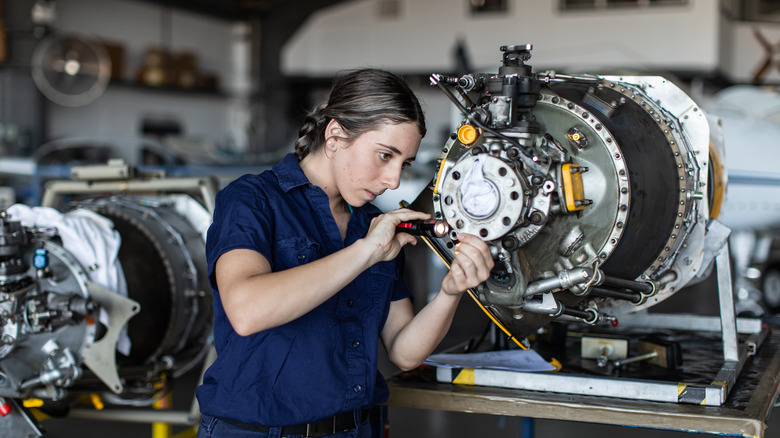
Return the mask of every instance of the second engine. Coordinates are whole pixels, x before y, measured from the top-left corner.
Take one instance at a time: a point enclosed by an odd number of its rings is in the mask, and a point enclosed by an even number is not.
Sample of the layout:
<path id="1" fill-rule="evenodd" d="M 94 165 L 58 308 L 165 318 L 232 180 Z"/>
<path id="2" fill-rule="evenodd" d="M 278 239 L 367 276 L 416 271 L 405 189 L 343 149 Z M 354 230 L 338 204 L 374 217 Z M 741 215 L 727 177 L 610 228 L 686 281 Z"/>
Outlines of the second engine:
<path id="1" fill-rule="evenodd" d="M 178 185 L 177 179 L 155 179 L 144 181 L 123 180 L 119 181 L 65 181 L 72 188 L 118 187 L 124 194 L 83 194 L 69 197 L 73 202 L 66 214 L 52 208 L 15 205 L 0 214 L 0 418 L 0 436 L 40 436 L 42 432 L 22 404 L 31 401 L 48 415 L 64 415 L 83 395 L 105 405 L 149 407 L 165 392 L 164 384 L 201 363 L 211 347 L 211 300 L 205 266 L 203 231 L 211 216 L 204 206 L 185 194 L 162 194 Z M 127 189 L 140 186 L 146 194 L 128 194 Z M 115 165 L 100 171 L 116 172 Z"/>

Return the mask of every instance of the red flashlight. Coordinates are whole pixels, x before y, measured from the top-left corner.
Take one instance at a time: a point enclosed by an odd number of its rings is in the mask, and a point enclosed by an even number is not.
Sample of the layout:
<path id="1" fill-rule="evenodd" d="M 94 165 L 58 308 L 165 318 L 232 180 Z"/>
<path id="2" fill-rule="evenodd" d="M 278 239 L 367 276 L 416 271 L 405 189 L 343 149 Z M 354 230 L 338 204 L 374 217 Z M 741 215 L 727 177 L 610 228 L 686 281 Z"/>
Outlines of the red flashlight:
<path id="1" fill-rule="evenodd" d="M 415 220 L 401 223 L 396 226 L 396 232 L 403 232 L 417 236 L 433 237 L 440 238 L 448 234 L 450 228 L 448 223 L 443 220 L 429 219 L 427 220 Z"/>

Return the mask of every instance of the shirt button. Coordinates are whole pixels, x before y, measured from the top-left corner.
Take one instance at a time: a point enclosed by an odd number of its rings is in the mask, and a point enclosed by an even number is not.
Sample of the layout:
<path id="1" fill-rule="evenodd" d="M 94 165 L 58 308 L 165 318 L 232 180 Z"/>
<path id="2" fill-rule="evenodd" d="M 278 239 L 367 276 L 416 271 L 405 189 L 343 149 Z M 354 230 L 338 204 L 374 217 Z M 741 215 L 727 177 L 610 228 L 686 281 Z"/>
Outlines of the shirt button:
<path id="1" fill-rule="evenodd" d="M 352 344 L 352 345 L 354 348 L 358 348 L 360 345 L 360 341 L 354 341 Z"/>
<path id="2" fill-rule="evenodd" d="M 300 261 L 304 261 L 306 259 L 306 255 L 304 254 L 299 254 L 297 257 L 298 260 Z"/>
<path id="3" fill-rule="evenodd" d="M 356 394 L 357 393 L 361 392 L 363 388 L 362 387 L 361 385 L 355 385 L 353 386 L 353 390 Z"/>
<path id="4" fill-rule="evenodd" d="M 346 303 L 347 307 L 351 307 L 350 308 L 354 306 L 354 301 L 352 300 L 348 300 Z"/>

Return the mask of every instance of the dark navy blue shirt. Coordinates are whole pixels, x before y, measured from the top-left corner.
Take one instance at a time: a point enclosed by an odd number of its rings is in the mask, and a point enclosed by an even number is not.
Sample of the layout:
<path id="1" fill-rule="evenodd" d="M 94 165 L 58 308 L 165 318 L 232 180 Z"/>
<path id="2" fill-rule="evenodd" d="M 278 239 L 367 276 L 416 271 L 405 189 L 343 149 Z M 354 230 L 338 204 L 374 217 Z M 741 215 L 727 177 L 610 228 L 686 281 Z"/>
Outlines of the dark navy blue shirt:
<path id="1" fill-rule="evenodd" d="M 202 414 L 243 422 L 273 426 L 300 424 L 315 421 L 341 412 L 363 408 L 386 401 L 389 391 L 377 367 L 377 355 L 379 336 L 387 317 L 391 301 L 411 296 L 402 275 L 402 256 L 392 261 L 375 264 L 325 302 L 305 315 L 284 325 L 244 337 L 235 332 L 226 316 L 216 284 L 214 266 L 221 254 L 238 248 L 255 250 L 268 260 L 273 271 L 289 269 L 329 255 L 365 236 L 372 218 L 382 212 L 370 204 L 354 209 L 344 241 L 330 210 L 328 197 L 322 189 L 310 183 L 293 155 L 289 154 L 275 167 L 258 175 L 245 175 L 231 183 L 217 194 L 213 222 L 208 231 L 206 253 L 214 301 L 214 337 L 218 358 L 208 369 L 196 393 Z"/>

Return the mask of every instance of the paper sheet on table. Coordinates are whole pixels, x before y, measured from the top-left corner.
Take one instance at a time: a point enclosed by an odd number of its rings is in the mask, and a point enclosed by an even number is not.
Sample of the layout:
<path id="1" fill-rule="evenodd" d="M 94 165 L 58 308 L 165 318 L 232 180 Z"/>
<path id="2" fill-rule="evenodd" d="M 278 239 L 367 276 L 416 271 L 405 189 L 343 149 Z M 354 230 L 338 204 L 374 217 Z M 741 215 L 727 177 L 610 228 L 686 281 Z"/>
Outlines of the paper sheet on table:
<path id="1" fill-rule="evenodd" d="M 555 367 L 546 361 L 534 350 L 526 350 L 518 349 L 516 350 L 509 350 L 462 354 L 435 354 L 430 356 L 424 363 L 432 366 L 458 368 L 481 368 L 528 372 L 543 371 L 550 371 L 555 370 Z"/>

